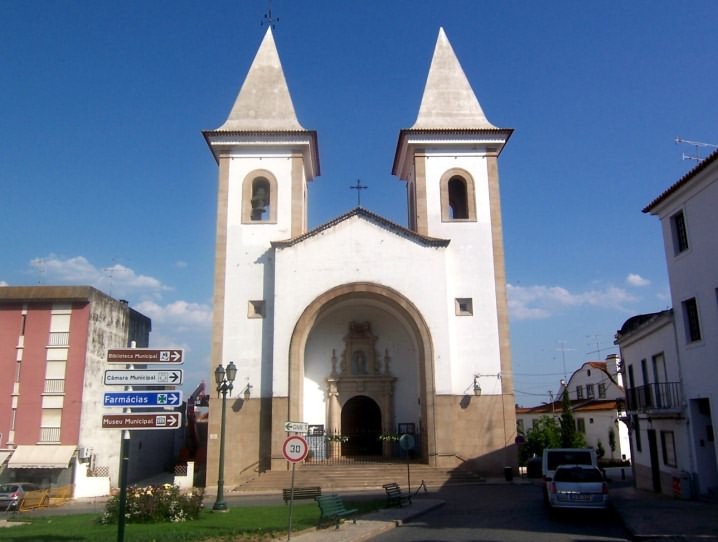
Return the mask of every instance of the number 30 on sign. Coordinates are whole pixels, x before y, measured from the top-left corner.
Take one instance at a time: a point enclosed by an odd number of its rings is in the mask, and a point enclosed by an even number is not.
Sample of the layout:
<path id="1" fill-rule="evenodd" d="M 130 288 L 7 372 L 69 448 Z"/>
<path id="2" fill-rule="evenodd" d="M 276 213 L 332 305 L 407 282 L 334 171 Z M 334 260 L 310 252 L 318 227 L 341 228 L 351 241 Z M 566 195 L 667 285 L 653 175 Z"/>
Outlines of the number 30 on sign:
<path id="1" fill-rule="evenodd" d="M 293 463 L 301 462 L 306 458 L 308 451 L 308 445 L 306 441 L 303 437 L 296 435 L 290 436 L 285 440 L 283 447 L 283 456 L 289 461 Z"/>

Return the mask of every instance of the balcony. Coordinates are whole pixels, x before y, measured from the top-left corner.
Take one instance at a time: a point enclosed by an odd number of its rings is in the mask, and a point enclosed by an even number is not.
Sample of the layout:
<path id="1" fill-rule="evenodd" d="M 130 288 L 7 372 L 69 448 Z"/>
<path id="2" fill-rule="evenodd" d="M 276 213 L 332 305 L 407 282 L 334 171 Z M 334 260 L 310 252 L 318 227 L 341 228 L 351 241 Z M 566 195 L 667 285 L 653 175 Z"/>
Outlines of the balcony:
<path id="1" fill-rule="evenodd" d="M 48 343 L 48 346 L 52 347 L 63 346 L 69 346 L 69 332 L 50 332 Z"/>
<path id="2" fill-rule="evenodd" d="M 681 405 L 680 382 L 662 382 L 626 389 L 626 411 L 632 413 L 650 413 L 654 415 L 667 414 L 674 414 L 681 411 Z"/>
<path id="3" fill-rule="evenodd" d="M 40 443 L 60 443 L 60 427 L 40 427 Z"/>
<path id="4" fill-rule="evenodd" d="M 43 393 L 48 394 L 63 394 L 65 381 L 64 379 L 46 379 L 44 383 Z"/>

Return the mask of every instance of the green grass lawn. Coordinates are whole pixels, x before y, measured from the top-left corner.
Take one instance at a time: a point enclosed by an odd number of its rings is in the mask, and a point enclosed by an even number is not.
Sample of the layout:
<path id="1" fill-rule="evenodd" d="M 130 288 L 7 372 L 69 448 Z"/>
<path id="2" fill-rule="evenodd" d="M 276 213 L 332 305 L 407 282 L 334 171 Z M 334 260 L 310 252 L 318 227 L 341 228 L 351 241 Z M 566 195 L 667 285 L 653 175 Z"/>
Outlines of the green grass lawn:
<path id="1" fill-rule="evenodd" d="M 279 537 L 286 538 L 289 519 L 289 506 L 283 505 L 266 506 L 236 507 L 221 513 L 203 510 L 197 520 L 175 523 L 129 524 L 125 526 L 125 542 L 183 542 L 198 541 L 202 542 L 239 541 L 266 541 Z M 63 516 L 27 516 L 19 515 L 7 519 L 29 522 L 25 525 L 0 528 L 0 540 L 18 542 L 74 542 L 79 541 L 100 542 L 117 540 L 117 525 L 102 525 L 98 523 L 99 514 L 83 514 Z M 317 526 L 319 518 L 319 507 L 314 503 L 294 503 L 291 528 L 294 533 Z M 361 513 L 377 510 L 385 501 L 346 501 L 347 508 L 358 508 Z"/>

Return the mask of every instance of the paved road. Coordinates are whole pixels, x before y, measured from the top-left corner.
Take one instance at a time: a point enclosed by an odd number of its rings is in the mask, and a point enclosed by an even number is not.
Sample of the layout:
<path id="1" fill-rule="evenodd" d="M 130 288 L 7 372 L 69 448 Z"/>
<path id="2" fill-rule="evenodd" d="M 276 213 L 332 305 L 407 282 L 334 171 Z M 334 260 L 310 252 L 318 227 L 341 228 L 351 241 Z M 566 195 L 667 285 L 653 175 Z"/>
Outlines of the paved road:
<path id="1" fill-rule="evenodd" d="M 435 492 L 431 496 L 446 500 L 445 505 L 399 527 L 371 539 L 375 542 L 411 542 L 415 541 L 450 542 L 485 541 L 547 542 L 576 541 L 628 541 L 628 535 L 613 512 L 593 514 L 563 514 L 551 518 L 543 505 L 541 488 L 530 485 L 499 485 L 453 488 L 448 492 Z"/>

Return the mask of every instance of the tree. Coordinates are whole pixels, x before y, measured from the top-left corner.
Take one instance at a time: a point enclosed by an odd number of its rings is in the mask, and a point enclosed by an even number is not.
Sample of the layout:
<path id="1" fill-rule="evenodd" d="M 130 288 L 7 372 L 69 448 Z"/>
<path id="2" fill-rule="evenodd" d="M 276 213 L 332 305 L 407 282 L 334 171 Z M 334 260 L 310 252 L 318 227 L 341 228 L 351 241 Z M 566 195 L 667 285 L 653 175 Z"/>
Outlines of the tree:
<path id="1" fill-rule="evenodd" d="M 611 459 L 613 459 L 614 454 L 616 450 L 616 437 L 614 429 L 611 427 L 608 432 L 608 440 L 609 446 L 611 453 Z"/>
<path id="2" fill-rule="evenodd" d="M 523 465 L 534 455 L 541 456 L 544 448 L 554 448 L 560 446 L 560 427 L 556 420 L 552 417 L 546 415 L 537 419 L 532 427 L 528 432 L 525 444 L 520 447 L 520 460 Z"/>
<path id="3" fill-rule="evenodd" d="M 585 447 L 586 444 L 584 436 L 576 430 L 575 420 L 571 408 L 571 404 L 567 390 L 563 392 L 562 405 L 562 413 L 560 419 L 560 447 L 571 448 Z"/>
<path id="4" fill-rule="evenodd" d="M 605 454 L 605 449 L 601 441 L 602 440 L 598 440 L 595 452 L 596 452 L 596 456 L 599 460 L 603 458 Z"/>

